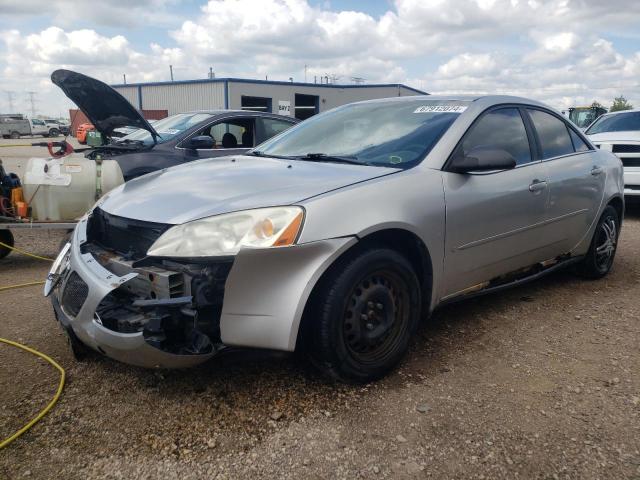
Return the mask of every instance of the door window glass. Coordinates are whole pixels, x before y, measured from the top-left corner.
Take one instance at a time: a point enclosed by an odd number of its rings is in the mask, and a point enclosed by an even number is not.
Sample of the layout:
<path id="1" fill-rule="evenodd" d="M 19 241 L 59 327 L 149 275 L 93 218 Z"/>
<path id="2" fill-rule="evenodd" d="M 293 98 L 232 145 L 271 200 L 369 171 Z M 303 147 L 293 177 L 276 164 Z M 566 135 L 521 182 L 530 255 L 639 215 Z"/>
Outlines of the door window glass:
<path id="1" fill-rule="evenodd" d="M 518 165 L 529 163 L 532 159 L 527 133 L 518 108 L 502 108 L 483 115 L 467 134 L 463 140 L 461 146 L 462 152 L 458 153 L 464 156 L 473 148 L 481 146 L 504 150 L 511 154 Z"/>
<path id="2" fill-rule="evenodd" d="M 588 145 L 582 139 L 573 129 L 569 128 L 569 132 L 572 140 L 575 151 L 578 152 L 589 151 L 590 149 Z"/>
<path id="3" fill-rule="evenodd" d="M 253 148 L 254 124 L 253 120 L 248 118 L 244 119 L 233 119 L 216 123 L 203 128 L 203 129 L 194 135 L 199 136 L 211 136 L 214 141 L 214 149 Z"/>
<path id="4" fill-rule="evenodd" d="M 290 122 L 269 118 L 261 118 L 260 120 L 262 128 L 259 137 L 259 142 L 265 141 L 293 126 L 294 125 Z"/>
<path id="5" fill-rule="evenodd" d="M 528 109 L 542 148 L 542 158 L 546 159 L 569 154 L 574 152 L 573 145 L 565 122 L 554 116 L 539 110 Z"/>

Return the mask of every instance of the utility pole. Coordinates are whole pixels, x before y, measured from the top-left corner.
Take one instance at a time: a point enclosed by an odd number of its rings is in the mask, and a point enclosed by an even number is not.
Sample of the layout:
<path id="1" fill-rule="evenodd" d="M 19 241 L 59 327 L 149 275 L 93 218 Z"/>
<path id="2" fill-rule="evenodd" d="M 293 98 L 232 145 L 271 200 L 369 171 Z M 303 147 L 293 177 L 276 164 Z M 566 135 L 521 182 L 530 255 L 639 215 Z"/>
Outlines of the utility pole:
<path id="1" fill-rule="evenodd" d="M 14 100 L 15 92 L 13 91 L 4 91 L 7 95 L 8 104 L 9 108 L 9 112 L 7 113 L 15 113 L 14 108 Z"/>
<path id="2" fill-rule="evenodd" d="M 34 91 L 26 91 L 28 92 L 24 92 L 29 96 L 29 100 L 31 107 L 31 117 L 33 118 L 35 117 L 36 107 L 35 108 L 36 103 L 35 96 L 38 93 Z"/>
<path id="3" fill-rule="evenodd" d="M 304 75 L 305 83 L 307 83 L 307 72 L 308 66 L 306 63 L 304 66 Z"/>
<path id="4" fill-rule="evenodd" d="M 171 82 L 175 81 L 174 80 L 173 72 L 173 68 L 172 65 L 169 65 L 170 69 L 170 74 Z"/>

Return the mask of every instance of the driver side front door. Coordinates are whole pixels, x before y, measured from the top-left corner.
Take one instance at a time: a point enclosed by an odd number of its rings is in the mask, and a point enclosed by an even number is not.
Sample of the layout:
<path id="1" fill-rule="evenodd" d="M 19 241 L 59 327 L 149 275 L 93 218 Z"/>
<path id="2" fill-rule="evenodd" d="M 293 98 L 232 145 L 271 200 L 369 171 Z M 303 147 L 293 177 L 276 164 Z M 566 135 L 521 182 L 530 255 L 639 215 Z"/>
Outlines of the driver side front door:
<path id="1" fill-rule="evenodd" d="M 457 154 L 465 154 L 474 147 L 490 147 L 507 151 L 516 159 L 516 167 L 509 170 L 463 174 L 443 172 L 446 209 L 446 227 L 444 281 L 440 295 L 442 300 L 484 287 L 485 282 L 546 259 L 549 248 L 540 232 L 546 216 L 548 196 L 546 165 L 536 159 L 534 141 L 529 130 L 525 125 L 520 107 L 515 106 L 495 108 L 481 115 L 465 134 L 457 148 Z"/>

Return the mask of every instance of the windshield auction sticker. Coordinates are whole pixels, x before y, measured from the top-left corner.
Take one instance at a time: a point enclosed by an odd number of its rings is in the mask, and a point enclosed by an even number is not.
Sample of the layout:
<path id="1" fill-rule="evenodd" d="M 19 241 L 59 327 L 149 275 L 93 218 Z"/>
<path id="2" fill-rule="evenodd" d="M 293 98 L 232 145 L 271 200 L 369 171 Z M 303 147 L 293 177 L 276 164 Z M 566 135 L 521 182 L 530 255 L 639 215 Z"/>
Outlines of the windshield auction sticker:
<path id="1" fill-rule="evenodd" d="M 464 112 L 467 108 L 467 106 L 457 105 L 430 105 L 428 106 L 421 106 L 416 109 L 413 113 L 460 113 Z"/>

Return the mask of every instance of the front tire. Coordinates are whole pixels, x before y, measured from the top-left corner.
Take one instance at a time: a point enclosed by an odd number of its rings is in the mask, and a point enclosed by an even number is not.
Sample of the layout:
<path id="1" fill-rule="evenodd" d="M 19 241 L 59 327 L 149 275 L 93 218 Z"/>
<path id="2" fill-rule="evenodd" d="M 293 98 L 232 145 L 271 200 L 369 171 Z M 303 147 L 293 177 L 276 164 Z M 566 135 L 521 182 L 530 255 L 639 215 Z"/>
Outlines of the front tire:
<path id="1" fill-rule="evenodd" d="M 323 279 L 312 301 L 309 322 L 311 335 L 309 339 L 312 362 L 332 378 L 349 383 L 362 383 L 375 380 L 385 375 L 397 365 L 405 354 L 411 337 L 419 323 L 421 300 L 419 281 L 408 260 L 396 251 L 381 247 L 373 247 L 350 257 L 344 262 L 333 267 Z"/>
<path id="2" fill-rule="evenodd" d="M 589 279 L 598 279 L 603 277 L 608 274 L 613 264 L 618 242 L 618 237 L 620 230 L 620 220 L 616 209 L 609 204 L 604 210 L 599 220 L 594 233 L 591 244 L 586 256 L 578 266 L 578 273 L 582 276 Z"/>
<path id="3" fill-rule="evenodd" d="M 14 237 L 11 231 L 7 229 L 0 229 L 0 242 L 10 247 L 14 247 L 15 243 Z M 11 248 L 6 247 L 0 244 L 0 259 L 1 259 L 7 256 L 12 252 Z"/>

